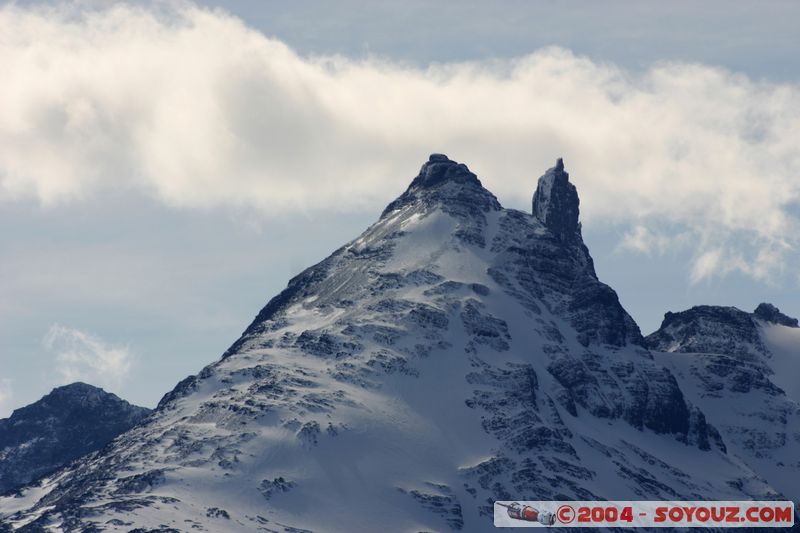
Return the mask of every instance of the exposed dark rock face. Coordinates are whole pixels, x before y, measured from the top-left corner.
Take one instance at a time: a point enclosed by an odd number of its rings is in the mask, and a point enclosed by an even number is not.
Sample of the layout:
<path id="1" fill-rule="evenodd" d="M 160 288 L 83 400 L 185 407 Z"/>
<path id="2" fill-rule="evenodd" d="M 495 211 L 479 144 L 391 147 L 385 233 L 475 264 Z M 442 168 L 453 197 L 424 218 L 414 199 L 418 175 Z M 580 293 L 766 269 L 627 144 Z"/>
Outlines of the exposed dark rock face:
<path id="1" fill-rule="evenodd" d="M 569 175 L 564 168 L 563 160 L 559 158 L 556 165 L 539 178 L 537 188 L 533 198 L 533 217 L 548 230 L 544 237 L 533 232 L 527 233 L 519 246 L 509 247 L 506 253 L 518 265 L 527 265 L 527 269 L 518 269 L 517 276 L 520 285 L 538 297 L 545 293 L 567 296 L 559 300 L 547 298 L 545 302 L 552 302 L 551 310 L 557 314 L 567 316 L 579 334 L 579 341 L 586 346 L 592 343 L 598 343 L 619 346 L 629 343 L 642 344 L 643 340 L 638 326 L 621 305 L 615 291 L 597 279 L 592 258 L 582 239 L 579 218 L 579 200 L 576 188 L 569 180 Z M 531 270 L 536 271 L 537 285 L 532 282 Z"/>
<path id="2" fill-rule="evenodd" d="M 697 306 L 688 310 L 676 313 L 667 312 L 660 328 L 646 338 L 646 344 L 651 349 L 668 352 L 754 355 L 764 353 L 764 348 L 752 315 L 733 307 L 707 306 Z"/>
<path id="3" fill-rule="evenodd" d="M 574 186 L 567 181 L 567 175 L 563 170 L 563 163 L 559 159 L 559 164 L 540 179 L 534 201 L 534 217 L 545 224 L 554 242 L 548 242 L 547 238 L 531 239 L 519 253 L 518 261 L 533 265 L 542 273 L 538 276 L 543 286 L 537 289 L 569 296 L 550 308 L 556 313 L 567 316 L 579 334 L 578 339 L 585 346 L 594 343 L 622 346 L 628 343 L 641 344 L 642 339 L 638 326 L 622 307 L 615 291 L 597 279 L 592 259 L 580 236 L 580 224 L 577 220 L 578 201 Z"/>
<path id="4" fill-rule="evenodd" d="M 384 211 L 382 217 L 404 206 L 421 201 L 430 206 L 438 204 L 446 210 L 467 215 L 474 215 L 481 211 L 499 210 L 501 206 L 494 195 L 483 187 L 476 175 L 470 171 L 465 164 L 453 161 L 443 154 L 432 154 L 427 162 L 423 164 L 418 175 L 414 179 L 406 191 L 397 199 L 388 205 Z"/>
<path id="5" fill-rule="evenodd" d="M 82 456 L 100 449 L 146 417 L 150 411 L 145 408 L 134 406 L 123 400 L 96 387 L 82 383 L 76 383 L 57 388 L 37 402 L 14 411 L 10 418 L 0 420 L 0 493 L 7 492 L 53 471 Z"/>
<path id="6" fill-rule="evenodd" d="M 799 327 L 797 318 L 793 318 L 781 313 L 779 309 L 773 305 L 768 303 L 762 303 L 757 306 L 752 316 L 767 322 L 796 328 Z"/>
<path id="7" fill-rule="evenodd" d="M 573 242 L 581 240 L 581 226 L 579 220 L 579 199 L 576 188 L 569 180 L 569 175 L 564 169 L 563 159 L 559 158 L 555 166 L 551 168 L 540 178 L 532 202 L 532 213 L 543 224 L 560 240 L 564 242 Z"/>
<path id="8" fill-rule="evenodd" d="M 756 356 L 766 354 L 765 349 L 760 337 L 757 319 L 764 322 L 798 328 L 798 320 L 781 313 L 773 304 L 761 303 L 752 314 L 733 307 L 711 306 L 696 306 L 688 310 L 676 313 L 667 312 L 660 328 L 655 332 L 647 336 L 645 340 L 647 347 L 658 351 L 688 353 L 702 353 Z"/>

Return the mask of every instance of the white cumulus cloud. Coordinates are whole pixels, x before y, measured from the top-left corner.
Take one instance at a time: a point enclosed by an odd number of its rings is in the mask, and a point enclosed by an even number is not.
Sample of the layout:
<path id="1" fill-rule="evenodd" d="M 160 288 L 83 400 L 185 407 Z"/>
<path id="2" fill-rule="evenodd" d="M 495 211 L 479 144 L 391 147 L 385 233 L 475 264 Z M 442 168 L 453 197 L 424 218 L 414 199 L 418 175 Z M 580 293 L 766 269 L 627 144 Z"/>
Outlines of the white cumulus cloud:
<path id="1" fill-rule="evenodd" d="M 112 345 L 97 337 L 86 332 L 58 324 L 53 324 L 43 339 L 44 346 L 54 357 L 54 367 L 59 383 L 69 383 L 81 381 L 94 385 L 110 388 L 118 388 L 131 369 L 133 362 L 133 357 L 129 347 Z"/>
<path id="2" fill-rule="evenodd" d="M 439 150 L 467 163 L 502 200 L 518 206 L 528 202 L 536 177 L 561 155 L 579 188 L 584 218 L 592 224 L 612 223 L 629 226 L 628 248 L 645 251 L 661 248 L 667 240 L 647 241 L 669 226 L 689 235 L 696 259 L 690 274 L 695 281 L 736 269 L 759 279 L 770 279 L 795 252 L 800 234 L 800 87 L 789 84 L 773 84 L 705 65 L 664 63 L 639 74 L 584 58 L 560 48 L 544 49 L 518 59 L 415 67 L 378 58 L 305 57 L 223 13 L 177 2 L 148 8 L 122 4 L 98 9 L 75 6 L 29 8 L 11 5 L 0 8 L 0 60 L 5 74 L 0 89 L 0 200 L 36 199 L 44 205 L 89 201 L 106 191 L 143 191 L 167 205 L 185 208 L 247 208 L 271 216 L 293 211 L 375 209 L 404 188 L 427 153 Z"/>

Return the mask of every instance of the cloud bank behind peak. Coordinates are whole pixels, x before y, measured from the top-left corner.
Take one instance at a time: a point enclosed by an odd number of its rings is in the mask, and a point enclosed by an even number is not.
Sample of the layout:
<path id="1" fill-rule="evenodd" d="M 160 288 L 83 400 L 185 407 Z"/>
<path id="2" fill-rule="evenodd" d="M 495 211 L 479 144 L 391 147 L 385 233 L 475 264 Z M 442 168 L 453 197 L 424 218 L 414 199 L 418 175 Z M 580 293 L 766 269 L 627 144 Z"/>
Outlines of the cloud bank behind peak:
<path id="1" fill-rule="evenodd" d="M 509 205 L 526 206 L 538 175 L 561 155 L 580 191 L 585 219 L 629 227 L 628 248 L 648 253 L 669 247 L 674 232 L 676 246 L 695 246 L 694 282 L 735 269 L 762 280 L 775 276 L 798 245 L 800 201 L 800 86 L 755 81 L 720 68 L 696 64 L 658 63 L 641 74 L 581 57 L 561 48 L 546 48 L 512 60 L 440 64 L 422 68 L 382 58 L 305 57 L 221 11 L 177 3 L 145 8 L 122 4 L 98 9 L 70 5 L 30 8 L 10 5 L 0 8 L 0 62 L 7 73 L 0 87 L 0 200 L 71 206 L 96 200 L 109 191 L 145 193 L 160 203 L 185 209 L 249 209 L 268 217 L 299 211 L 377 209 L 403 190 L 429 152 L 443 152 L 470 165 L 486 185 Z"/>

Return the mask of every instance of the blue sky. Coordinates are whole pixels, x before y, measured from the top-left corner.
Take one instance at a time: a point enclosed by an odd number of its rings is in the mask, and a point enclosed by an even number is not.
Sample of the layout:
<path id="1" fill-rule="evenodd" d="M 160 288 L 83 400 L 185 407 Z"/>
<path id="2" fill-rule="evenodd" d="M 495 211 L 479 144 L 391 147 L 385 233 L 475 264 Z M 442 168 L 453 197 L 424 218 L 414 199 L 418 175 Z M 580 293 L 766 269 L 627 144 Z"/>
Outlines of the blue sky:
<path id="1" fill-rule="evenodd" d="M 349 56 L 375 54 L 414 63 L 442 62 L 522 56 L 542 47 L 559 45 L 602 62 L 611 62 L 631 69 L 646 69 L 655 62 L 664 60 L 702 63 L 723 66 L 756 78 L 797 82 L 800 69 L 796 56 L 798 40 L 796 24 L 800 9 L 796 2 L 768 0 L 762 2 L 710 0 L 701 3 L 684 0 L 669 2 L 614 0 L 595 2 L 579 0 L 553 1 L 504 0 L 497 2 L 445 0 L 434 2 L 422 0 L 399 2 L 380 0 L 374 2 L 307 0 L 292 2 L 265 0 L 257 3 L 247 0 L 220 2 L 209 0 L 200 4 L 211 7 L 220 7 L 240 17 L 266 34 L 281 39 L 303 54 L 324 54 L 337 53 Z"/>
<path id="2" fill-rule="evenodd" d="M 23 2 L 4 4 L 0 16 L 0 62 L 10 74 L 0 90 L 0 416 L 43 395 L 54 386 L 76 378 L 96 383 L 137 403 L 153 406 L 177 381 L 217 358 L 290 277 L 357 235 L 405 188 L 429 153 L 442 151 L 470 166 L 506 206 L 527 210 L 537 177 L 561 155 L 581 193 L 585 235 L 601 279 L 613 287 L 646 334 L 657 327 L 664 312 L 702 303 L 735 305 L 748 310 L 767 300 L 794 316 L 800 314 L 796 250 L 800 212 L 800 63 L 799 4 L 791 2 L 402 2 L 231 2 L 125 4 Z"/>

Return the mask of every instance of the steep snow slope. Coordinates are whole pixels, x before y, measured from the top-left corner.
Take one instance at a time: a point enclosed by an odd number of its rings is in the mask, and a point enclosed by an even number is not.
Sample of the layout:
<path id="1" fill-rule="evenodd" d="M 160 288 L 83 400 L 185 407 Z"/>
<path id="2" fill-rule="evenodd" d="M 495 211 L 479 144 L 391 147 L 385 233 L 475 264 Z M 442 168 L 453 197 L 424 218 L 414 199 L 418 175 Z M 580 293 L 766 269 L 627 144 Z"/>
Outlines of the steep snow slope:
<path id="1" fill-rule="evenodd" d="M 657 360 L 672 370 L 683 390 L 694 404 L 701 405 L 706 415 L 720 431 L 730 457 L 735 458 L 756 472 L 772 486 L 794 500 L 800 499 L 800 399 L 798 381 L 800 374 L 800 330 L 795 319 L 788 317 L 769 304 L 761 304 L 752 314 L 730 307 L 699 306 L 680 313 L 667 313 L 661 328 L 647 338 L 647 344 L 656 351 Z"/>
<path id="2" fill-rule="evenodd" d="M 116 437 L 143 419 L 150 411 L 145 408 L 134 406 L 123 400 L 96 387 L 81 382 L 56 388 L 37 402 L 14 411 L 10 418 L 0 420 L 0 494 L 9 491 L 53 471 L 82 456 L 100 449 Z"/>
<path id="3" fill-rule="evenodd" d="M 726 454 L 724 442 L 695 402 L 685 396 L 672 373 L 655 360 L 613 290 L 597 280 L 592 262 L 580 234 L 578 197 L 561 161 L 540 179 L 531 214 L 504 209 L 465 166 L 433 154 L 407 189 L 364 234 L 290 281 L 286 290 L 269 302 L 222 359 L 182 382 L 165 397 L 150 421 L 123 435 L 102 453 L 54 475 L 15 497 L 0 499 L 0 514 L 7 524 L 25 531 L 84 528 L 231 531 L 486 531 L 490 526 L 494 499 L 602 498 L 631 499 L 775 498 L 783 495 L 739 459 Z"/>
<path id="4" fill-rule="evenodd" d="M 771 377 L 772 381 L 784 391 L 788 397 L 800 403 L 800 328 L 772 323 L 774 324 L 763 324 L 761 328 L 761 338 L 770 355 L 769 365 L 774 373 Z"/>

